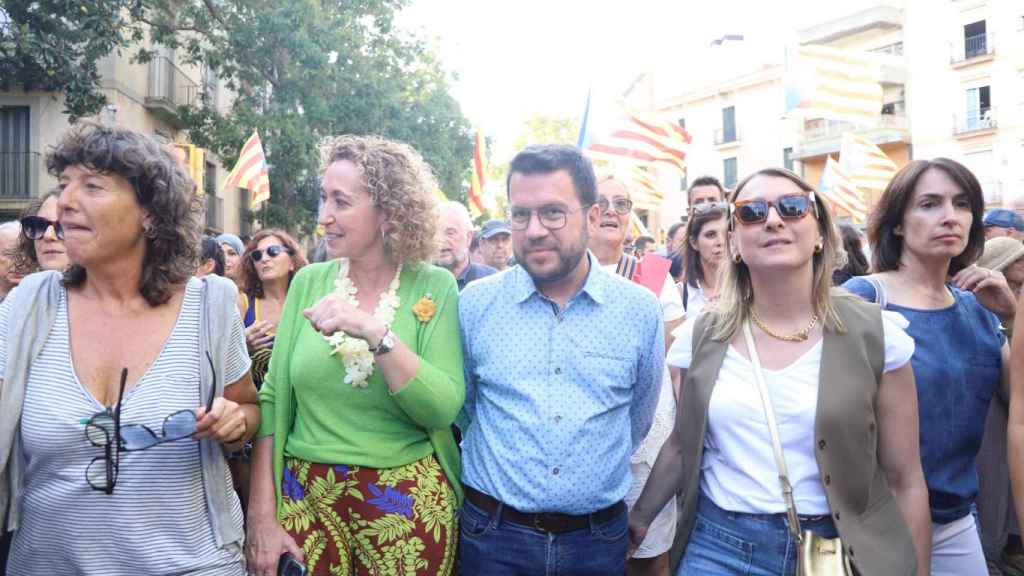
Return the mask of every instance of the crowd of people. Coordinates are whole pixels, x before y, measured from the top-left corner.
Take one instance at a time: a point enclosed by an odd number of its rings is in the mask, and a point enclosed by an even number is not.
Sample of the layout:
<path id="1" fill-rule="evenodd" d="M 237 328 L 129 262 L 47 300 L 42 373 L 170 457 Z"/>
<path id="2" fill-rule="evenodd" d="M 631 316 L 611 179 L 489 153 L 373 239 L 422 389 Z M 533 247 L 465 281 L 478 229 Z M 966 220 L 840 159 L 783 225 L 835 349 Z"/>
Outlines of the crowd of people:
<path id="1" fill-rule="evenodd" d="M 944 158 L 911 161 L 888 183 L 864 229 L 837 219 L 827 201 L 794 172 L 765 166 L 727 190 L 712 176 L 695 179 L 687 193 L 687 214 L 659 239 L 634 233 L 630 179 L 594 166 L 575 146 L 535 145 L 518 152 L 508 169 L 508 215 L 476 227 L 464 204 L 435 200 L 436 180 L 421 155 L 405 144 L 371 136 L 335 136 L 323 142 L 318 220 L 323 238 L 310 250 L 287 230 L 265 227 L 250 238 L 201 236 L 201 210 L 193 183 L 164 142 L 118 127 L 82 124 L 69 131 L 45 159 L 57 187 L 40 195 L 18 221 L 0 224 L 0 479 L 6 574 L 275 575 L 290 566 L 317 575 L 533 575 L 804 574 L 825 552 L 839 561 L 828 574 L 973 576 L 1024 573 L 1024 349 L 1013 338 L 1024 271 L 1024 221 L 1014 210 L 986 210 L 978 178 L 960 163 Z"/>

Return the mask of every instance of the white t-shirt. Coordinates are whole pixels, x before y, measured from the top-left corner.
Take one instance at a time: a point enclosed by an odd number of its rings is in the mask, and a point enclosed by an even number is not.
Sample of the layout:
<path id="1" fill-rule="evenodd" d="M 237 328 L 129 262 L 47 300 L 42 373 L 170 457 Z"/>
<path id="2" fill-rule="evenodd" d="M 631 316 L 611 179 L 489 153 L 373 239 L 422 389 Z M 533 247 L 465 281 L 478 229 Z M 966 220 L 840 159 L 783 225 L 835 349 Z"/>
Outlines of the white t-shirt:
<path id="1" fill-rule="evenodd" d="M 708 412 L 708 422 L 702 463 L 701 490 L 719 507 L 729 511 L 747 513 L 783 513 L 786 509 L 781 493 L 771 440 L 751 363 L 730 344 L 712 392 Z M 765 379 L 776 415 L 780 435 L 798 512 L 807 515 L 827 515 L 830 511 L 814 453 L 813 434 L 818 394 L 822 346 L 820 341 L 788 366 L 780 370 L 764 370 Z M 903 330 L 907 320 L 896 314 L 882 312 L 885 347 L 885 372 L 891 372 L 908 364 L 914 351 L 914 341 Z M 692 359 L 692 340 L 696 317 L 691 315 L 674 333 L 676 338 L 667 356 L 670 365 L 688 370 Z"/>

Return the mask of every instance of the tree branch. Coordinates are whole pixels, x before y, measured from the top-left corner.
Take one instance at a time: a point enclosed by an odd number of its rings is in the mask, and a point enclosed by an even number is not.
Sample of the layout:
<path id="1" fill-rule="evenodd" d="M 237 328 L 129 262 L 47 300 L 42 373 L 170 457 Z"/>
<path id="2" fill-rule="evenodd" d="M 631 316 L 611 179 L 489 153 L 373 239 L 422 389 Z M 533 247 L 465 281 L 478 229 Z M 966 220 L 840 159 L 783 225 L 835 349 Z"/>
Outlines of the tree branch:
<path id="1" fill-rule="evenodd" d="M 229 27 L 226 21 L 221 14 L 214 3 L 214 0 L 203 0 L 203 3 L 212 18 L 213 18 L 219 23 L 227 35 L 229 32 Z M 273 86 L 278 88 L 278 84 L 273 75 L 261 67 L 256 67 L 263 78 Z"/>

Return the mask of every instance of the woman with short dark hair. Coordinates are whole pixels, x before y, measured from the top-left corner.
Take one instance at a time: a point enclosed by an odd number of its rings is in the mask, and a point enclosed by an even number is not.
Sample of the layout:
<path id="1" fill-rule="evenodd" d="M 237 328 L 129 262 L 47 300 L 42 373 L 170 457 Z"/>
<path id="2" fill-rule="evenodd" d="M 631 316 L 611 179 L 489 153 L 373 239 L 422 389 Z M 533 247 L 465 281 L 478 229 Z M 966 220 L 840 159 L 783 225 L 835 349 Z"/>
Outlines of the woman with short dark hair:
<path id="1" fill-rule="evenodd" d="M 58 209 L 59 189 L 54 189 L 30 203 L 23 213 L 20 220 L 22 233 L 13 256 L 13 269 L 17 274 L 24 275 L 43 270 L 54 270 L 63 271 L 68 265 L 68 258 L 63 237 L 63 230 L 58 220 Z"/>
<path id="2" fill-rule="evenodd" d="M 11 490 L 0 491 L 0 510 L 9 507 L 8 527 L 16 531 L 6 574 L 187 574 L 242 576 L 242 511 L 233 491 L 224 452 L 240 445 L 260 426 L 255 387 L 251 383 L 233 284 L 214 276 L 194 280 L 200 236 L 198 201 L 191 180 L 165 146 L 148 136 L 123 128 L 87 124 L 71 129 L 47 157 L 47 169 L 59 182 L 59 217 L 71 266 L 63 274 L 53 271 L 30 275 L 0 307 L 0 414 L 0 483 Z"/>
<path id="3" fill-rule="evenodd" d="M 909 319 L 908 333 L 917 345 L 911 361 L 918 391 L 921 457 L 929 491 L 932 525 L 932 574 L 986 574 L 986 565 L 972 512 L 979 485 L 974 463 L 981 443 L 990 402 L 1000 383 L 1008 378 L 1008 347 L 1000 325 L 1011 327 L 1016 311 L 1015 298 L 1002 274 L 974 266 L 984 247 L 983 221 L 984 199 L 979 181 L 965 166 L 946 158 L 913 161 L 899 171 L 886 188 L 869 219 L 868 233 L 873 249 L 874 275 L 849 280 L 843 287 Z"/>

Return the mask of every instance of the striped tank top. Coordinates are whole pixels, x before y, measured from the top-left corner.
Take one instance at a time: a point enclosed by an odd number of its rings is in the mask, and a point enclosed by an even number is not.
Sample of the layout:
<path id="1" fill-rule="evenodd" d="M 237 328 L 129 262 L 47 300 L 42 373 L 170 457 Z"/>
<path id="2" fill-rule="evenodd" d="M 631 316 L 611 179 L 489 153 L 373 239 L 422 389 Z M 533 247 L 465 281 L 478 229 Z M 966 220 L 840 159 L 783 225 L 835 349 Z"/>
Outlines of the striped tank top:
<path id="1" fill-rule="evenodd" d="M 203 489 L 199 444 L 189 438 L 134 452 L 121 452 L 116 485 L 111 496 L 90 487 L 84 473 L 92 458 L 103 455 L 103 449 L 88 442 L 82 421 L 105 409 L 78 379 L 71 363 L 66 292 L 62 292 L 55 323 L 41 352 L 31 366 L 23 408 L 21 427 L 25 472 L 21 524 L 14 536 L 7 572 L 10 576 L 55 574 L 243 576 L 244 572 L 240 542 L 217 548 Z M 194 409 L 206 403 L 199 393 L 199 364 L 200 284 L 189 282 L 176 325 L 154 363 L 137 383 L 123 393 L 121 424 L 144 424 L 159 432 L 166 416 L 180 409 Z M 240 317 L 232 333 L 223 382 L 233 383 L 245 374 L 249 366 Z M 0 374 L 4 370 L 9 300 L 0 306 Z M 239 527 L 242 523 L 241 506 L 235 497 L 231 514 Z M 231 487 L 230 473 L 226 473 L 223 482 Z M 129 373 L 128 382 L 138 379 Z"/>

